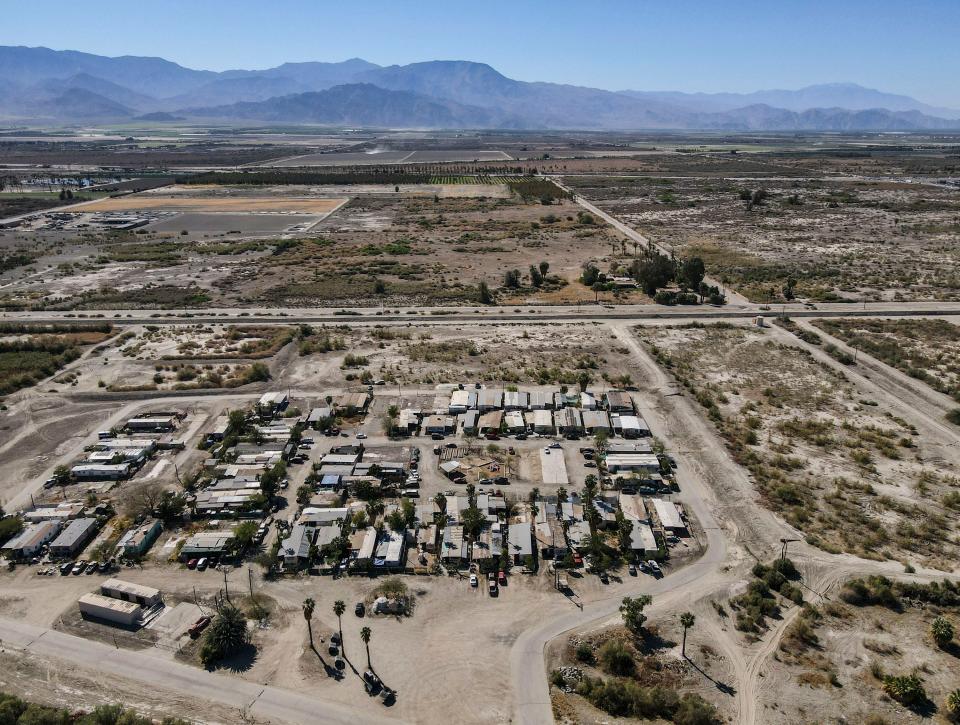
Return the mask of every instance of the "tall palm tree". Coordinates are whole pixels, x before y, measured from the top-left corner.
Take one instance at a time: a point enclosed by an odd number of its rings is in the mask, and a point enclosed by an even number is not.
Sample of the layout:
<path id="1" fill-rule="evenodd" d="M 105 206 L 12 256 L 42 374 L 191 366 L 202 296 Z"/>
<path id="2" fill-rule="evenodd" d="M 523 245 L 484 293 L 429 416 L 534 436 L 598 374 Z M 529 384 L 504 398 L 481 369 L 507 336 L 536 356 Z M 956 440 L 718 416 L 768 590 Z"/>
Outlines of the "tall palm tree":
<path id="1" fill-rule="evenodd" d="M 333 606 L 333 610 L 338 619 L 338 627 L 340 638 L 340 647 L 345 657 L 345 645 L 342 630 L 342 620 L 341 618 L 346 609 L 345 603 L 341 600 L 336 600 Z"/>
<path id="2" fill-rule="evenodd" d="M 315 649 L 313 640 L 312 627 L 312 618 L 315 607 L 315 602 L 311 597 L 304 600 L 302 607 L 303 616 L 307 624 L 310 644 L 311 649 Z"/>
<path id="3" fill-rule="evenodd" d="M 366 650 L 368 669 L 372 671 L 372 667 L 371 663 L 370 654 L 369 644 L 371 637 L 371 631 L 369 627 L 365 626 L 361 629 L 360 634 L 361 640 L 365 643 Z"/>
<path id="4" fill-rule="evenodd" d="M 695 625 L 695 615 L 690 612 L 685 612 L 680 615 L 680 622 L 683 627 L 682 656 L 686 659 L 685 648 L 688 629 Z"/>

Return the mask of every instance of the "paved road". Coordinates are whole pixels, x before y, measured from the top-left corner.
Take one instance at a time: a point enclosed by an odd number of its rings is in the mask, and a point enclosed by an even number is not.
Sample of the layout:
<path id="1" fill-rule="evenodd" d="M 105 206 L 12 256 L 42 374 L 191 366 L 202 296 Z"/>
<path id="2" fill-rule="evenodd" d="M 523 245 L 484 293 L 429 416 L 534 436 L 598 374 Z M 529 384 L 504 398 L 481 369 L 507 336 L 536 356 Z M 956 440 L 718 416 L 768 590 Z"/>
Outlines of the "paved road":
<path id="1" fill-rule="evenodd" d="M 698 492 L 690 492 L 695 494 L 683 501 L 704 527 L 706 538 L 704 555 L 693 564 L 658 580 L 644 576 L 638 580 L 636 588 L 627 594 L 619 593 L 613 597 L 585 605 L 583 610 L 574 609 L 567 615 L 546 621 L 534 628 L 523 632 L 512 647 L 510 657 L 515 720 L 522 725 L 548 725 L 554 722 L 544 661 L 546 644 L 565 632 L 607 619 L 617 614 L 623 596 L 636 596 L 643 593 L 654 595 L 657 608 L 665 607 L 692 587 L 696 587 L 708 575 L 717 571 L 727 554 L 727 542 L 710 508 Z"/>
<path id="2" fill-rule="evenodd" d="M 7 619 L 0 619 L 0 636 L 4 649 L 15 649 L 26 653 L 59 660 L 141 682 L 159 690 L 165 690 L 177 696 L 209 701 L 246 711 L 260 720 L 277 720 L 289 723 L 335 725 L 355 725 L 359 723 L 398 723 L 396 718 L 373 716 L 369 713 L 356 711 L 346 706 L 275 687 L 261 685 L 231 676 L 222 675 L 151 655 L 149 651 L 130 651 L 52 630 L 38 627 Z"/>
<path id="3" fill-rule="evenodd" d="M 755 304 L 728 304 L 724 306 L 605 305 L 553 306 L 522 305 L 515 307 L 466 307 L 394 308 L 393 312 L 383 313 L 377 308 L 352 308 L 349 314 L 337 314 L 337 310 L 317 308 L 272 308 L 180 310 L 112 310 L 107 312 L 83 313 L 55 311 L 0 312 L 0 322 L 60 323 L 107 322 L 117 326 L 141 325 L 226 324 L 286 324 L 309 323 L 387 325 L 438 325 L 455 323 L 498 324 L 509 322 L 588 322 L 596 320 L 670 320 L 682 321 L 700 319 L 751 318 L 759 314 L 770 318 L 783 314 L 796 318 L 845 317 L 960 316 L 960 302 L 920 302 L 890 303 L 882 302 L 865 304 L 841 303 L 819 304 L 814 310 L 799 303 L 777 306 L 766 310 Z"/>

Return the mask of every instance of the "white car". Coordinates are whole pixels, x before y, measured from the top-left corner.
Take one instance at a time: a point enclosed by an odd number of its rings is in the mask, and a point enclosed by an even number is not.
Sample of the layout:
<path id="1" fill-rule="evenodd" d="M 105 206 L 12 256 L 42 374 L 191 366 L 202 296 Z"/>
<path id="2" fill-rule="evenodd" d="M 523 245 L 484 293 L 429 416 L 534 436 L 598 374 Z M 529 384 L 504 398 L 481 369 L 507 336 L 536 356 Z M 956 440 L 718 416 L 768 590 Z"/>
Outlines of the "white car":
<path id="1" fill-rule="evenodd" d="M 475 588 L 478 587 L 478 578 L 476 574 L 470 574 L 470 586 Z"/>
<path id="2" fill-rule="evenodd" d="M 367 438 L 367 434 L 361 431 L 356 434 L 356 438 L 359 439 L 365 439 Z"/>

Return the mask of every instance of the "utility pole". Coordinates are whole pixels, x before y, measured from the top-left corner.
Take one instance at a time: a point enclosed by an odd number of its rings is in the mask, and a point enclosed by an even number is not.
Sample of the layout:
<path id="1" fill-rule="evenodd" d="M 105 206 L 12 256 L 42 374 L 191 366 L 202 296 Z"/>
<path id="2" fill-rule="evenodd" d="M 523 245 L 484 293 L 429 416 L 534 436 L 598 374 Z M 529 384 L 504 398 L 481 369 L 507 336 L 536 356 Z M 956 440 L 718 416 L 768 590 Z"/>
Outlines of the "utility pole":
<path id="1" fill-rule="evenodd" d="M 229 567 L 225 566 L 223 567 L 224 581 L 224 587 L 225 597 L 227 601 L 230 601 L 229 595 L 227 573 L 228 575 Z"/>
<path id="2" fill-rule="evenodd" d="M 248 565 L 248 579 L 250 595 L 251 601 L 253 598 L 253 591 L 252 572 L 252 568 Z"/>

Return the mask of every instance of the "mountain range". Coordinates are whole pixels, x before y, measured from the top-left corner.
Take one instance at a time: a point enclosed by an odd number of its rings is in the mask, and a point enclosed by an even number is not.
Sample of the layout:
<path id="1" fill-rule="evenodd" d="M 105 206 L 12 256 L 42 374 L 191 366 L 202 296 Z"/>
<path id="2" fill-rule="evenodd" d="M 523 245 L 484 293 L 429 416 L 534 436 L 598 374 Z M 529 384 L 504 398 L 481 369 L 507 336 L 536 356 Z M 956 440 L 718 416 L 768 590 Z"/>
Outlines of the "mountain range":
<path id="1" fill-rule="evenodd" d="M 271 122 L 404 128 L 458 128 L 620 130 L 671 129 L 770 131 L 880 131 L 951 130 L 960 128 L 960 111 L 930 106 L 907 96 L 892 94 L 847 83 L 817 85 L 795 90 L 771 90 L 745 94 L 624 90 L 619 92 L 563 84 L 519 81 L 506 77 L 487 64 L 464 61 L 435 61 L 383 67 L 357 58 L 335 63 L 316 62 L 288 63 L 265 70 L 232 70 L 221 72 L 190 69 L 161 58 L 128 56 L 112 57 L 43 48 L 0 46 L 0 119 L 10 122 L 46 122 L 59 124 L 126 121 L 131 119 L 224 122 Z"/>

